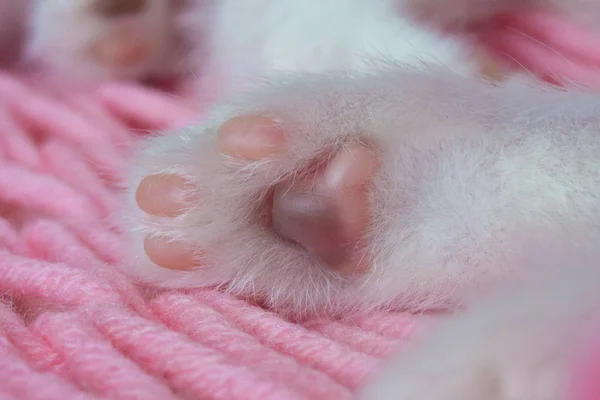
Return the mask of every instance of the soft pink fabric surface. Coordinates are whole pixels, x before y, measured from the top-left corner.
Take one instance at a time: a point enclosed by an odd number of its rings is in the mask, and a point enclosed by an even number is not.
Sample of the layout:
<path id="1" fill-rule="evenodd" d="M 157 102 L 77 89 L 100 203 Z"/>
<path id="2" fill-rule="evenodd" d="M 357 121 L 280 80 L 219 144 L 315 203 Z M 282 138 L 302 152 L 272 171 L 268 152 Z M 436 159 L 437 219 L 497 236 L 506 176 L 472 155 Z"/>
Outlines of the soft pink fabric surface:
<path id="1" fill-rule="evenodd" d="M 120 203 L 117 188 L 133 142 L 147 130 L 172 126 L 190 119 L 196 114 L 177 99 L 130 86 L 110 86 L 94 93 L 43 95 L 8 75 L 0 75 L 0 328 L 0 399 L 172 399 L 275 400 L 298 399 L 348 399 L 384 355 L 396 350 L 413 327 L 414 319 L 404 315 L 373 315 L 344 322 L 308 321 L 301 326 L 219 293 L 206 290 L 186 292 L 169 291 L 148 297 L 112 268 L 121 259 L 120 233 L 108 222 Z"/>

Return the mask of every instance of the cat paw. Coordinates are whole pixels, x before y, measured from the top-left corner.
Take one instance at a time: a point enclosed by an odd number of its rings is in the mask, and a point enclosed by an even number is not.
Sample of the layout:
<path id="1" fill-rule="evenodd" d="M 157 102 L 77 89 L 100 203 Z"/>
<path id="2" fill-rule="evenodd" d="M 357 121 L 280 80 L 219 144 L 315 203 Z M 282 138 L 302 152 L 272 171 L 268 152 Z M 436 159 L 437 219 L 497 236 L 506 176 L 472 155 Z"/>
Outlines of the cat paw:
<path id="1" fill-rule="evenodd" d="M 366 259 L 358 244 L 369 222 L 367 187 L 377 163 L 376 151 L 365 143 L 357 141 L 330 152 L 325 152 L 294 172 L 294 176 L 277 180 L 259 200 L 256 219 L 262 221 L 263 228 L 269 230 L 284 241 L 295 244 L 309 255 L 317 263 L 324 267 L 345 275 L 354 275 L 365 266 Z M 269 162 L 271 157 L 278 157 L 289 144 L 273 120 L 258 116 L 248 116 L 231 119 L 219 128 L 217 138 L 219 150 L 228 156 L 250 162 Z M 136 191 L 136 201 L 141 210 L 150 215 L 174 218 L 184 214 L 187 208 L 191 207 L 195 197 L 197 201 L 202 201 L 202 193 L 186 197 L 185 192 L 193 186 L 178 175 L 166 174 L 150 175 L 142 180 Z M 163 268 L 179 270 L 191 269 L 194 265 L 192 252 L 180 246 L 150 235 L 145 238 L 145 251 L 152 261 Z"/>
<path id="2" fill-rule="evenodd" d="M 36 3 L 33 8 L 29 39 L 24 54 L 25 61 L 46 67 L 52 72 L 56 72 L 63 76 L 73 77 L 88 81 L 115 79 L 146 79 L 167 70 L 173 57 L 174 40 L 173 11 L 169 0 L 90 0 L 76 1 L 49 0 Z"/>
<path id="3" fill-rule="evenodd" d="M 504 272 L 495 242 L 511 233 L 509 229 L 493 230 L 501 224 L 495 214 L 487 212 L 491 200 L 504 186 L 504 175 L 498 175 L 496 163 L 469 155 L 496 147 L 503 136 L 494 134 L 472 117 L 475 113 L 464 113 L 446 98 L 477 99 L 459 107 L 487 109 L 500 89 L 478 82 L 462 86 L 455 74 L 439 75 L 392 69 L 380 75 L 283 77 L 234 101 L 216 106 L 204 122 L 152 140 L 134 163 L 126 217 L 131 223 L 135 252 L 129 271 L 149 283 L 172 287 L 220 286 L 240 295 L 266 299 L 267 304 L 284 311 L 303 313 L 312 311 L 343 312 L 390 306 L 413 310 L 449 307 L 461 302 L 463 292 Z M 483 186 L 482 196 L 473 196 L 467 184 Z M 478 89 L 479 96 L 468 95 Z"/>
<path id="4" fill-rule="evenodd" d="M 378 173 L 379 153 L 377 144 L 367 135 L 355 132 L 320 133 L 317 126 L 273 111 L 255 112 L 241 114 L 226 112 L 224 116 L 151 141 L 136 164 L 136 177 L 131 184 L 129 216 L 137 250 L 130 271 L 146 282 L 172 287 L 222 286 L 237 294 L 262 299 L 269 305 L 285 310 L 324 311 L 315 309 L 334 307 L 332 303 L 346 304 L 341 293 L 356 280 L 362 280 L 368 271 L 371 253 L 367 237 L 371 224 L 372 181 Z"/>

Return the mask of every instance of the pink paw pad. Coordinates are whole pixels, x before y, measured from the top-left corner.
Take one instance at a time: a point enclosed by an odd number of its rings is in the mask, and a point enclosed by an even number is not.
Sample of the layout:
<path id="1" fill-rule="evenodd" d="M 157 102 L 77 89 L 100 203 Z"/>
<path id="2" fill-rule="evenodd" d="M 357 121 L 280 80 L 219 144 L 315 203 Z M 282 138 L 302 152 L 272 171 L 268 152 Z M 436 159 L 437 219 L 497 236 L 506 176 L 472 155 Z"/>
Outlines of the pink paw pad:
<path id="1" fill-rule="evenodd" d="M 320 159 L 316 159 L 306 171 L 297 171 L 294 177 L 274 186 L 264 205 L 268 217 L 265 223 L 273 229 L 273 233 L 308 252 L 315 262 L 342 275 L 353 275 L 364 271 L 369 258 L 361 245 L 363 234 L 370 226 L 369 198 L 369 183 L 379 166 L 376 151 L 366 143 L 354 143 Z M 276 155 L 286 148 L 285 132 L 280 131 L 272 120 L 262 117 L 251 116 L 232 119 L 219 129 L 218 146 L 224 154 L 253 162 Z M 140 208 L 149 214 L 173 217 L 179 215 L 184 208 L 182 201 L 185 183 L 179 178 L 174 176 L 154 175 L 143 180 L 137 190 L 137 201 Z M 161 267 L 180 270 L 190 268 L 190 246 L 177 243 L 166 244 L 150 238 L 146 242 L 146 251 L 151 260 Z"/>

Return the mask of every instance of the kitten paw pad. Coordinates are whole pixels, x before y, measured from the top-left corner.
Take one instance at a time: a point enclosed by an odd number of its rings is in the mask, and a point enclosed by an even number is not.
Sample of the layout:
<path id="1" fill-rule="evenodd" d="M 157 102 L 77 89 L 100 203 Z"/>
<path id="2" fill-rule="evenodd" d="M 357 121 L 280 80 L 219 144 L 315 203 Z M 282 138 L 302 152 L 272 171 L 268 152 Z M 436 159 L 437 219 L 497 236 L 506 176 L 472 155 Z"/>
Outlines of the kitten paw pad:
<path id="1" fill-rule="evenodd" d="M 365 269 L 367 260 L 360 244 L 364 231 L 369 225 L 368 183 L 377 170 L 377 156 L 374 150 L 366 144 L 353 143 L 335 152 L 314 160 L 306 168 L 275 184 L 264 198 L 261 213 L 264 226 L 280 239 L 307 252 L 316 262 L 342 275 L 352 275 Z M 222 125 L 217 134 L 218 146 L 224 157 L 230 157 L 254 163 L 279 155 L 285 151 L 287 143 L 285 135 L 272 120 L 263 117 L 251 116 L 234 118 Z M 189 182 L 176 175 L 158 174 L 143 178 L 136 191 L 136 201 L 141 210 L 148 214 L 161 217 L 176 218 L 196 203 L 202 204 L 202 193 L 194 195 Z M 177 241 L 163 240 L 150 235 L 145 240 L 145 252 L 155 264 L 167 269 L 184 270 L 194 268 L 194 248 Z"/>

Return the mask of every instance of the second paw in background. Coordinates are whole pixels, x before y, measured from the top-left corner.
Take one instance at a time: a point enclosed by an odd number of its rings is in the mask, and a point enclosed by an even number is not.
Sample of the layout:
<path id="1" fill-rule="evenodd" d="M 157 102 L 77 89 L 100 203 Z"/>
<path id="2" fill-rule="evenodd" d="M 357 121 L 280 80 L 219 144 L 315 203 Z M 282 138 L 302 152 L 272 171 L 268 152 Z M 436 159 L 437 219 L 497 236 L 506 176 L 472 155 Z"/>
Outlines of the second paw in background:
<path id="1" fill-rule="evenodd" d="M 29 18 L 28 37 L 24 53 L 24 61 L 47 67 L 52 71 L 71 78 L 89 81 L 116 79 L 147 79 L 163 74 L 171 68 L 176 61 L 176 37 L 173 6 L 170 0 L 87 0 L 81 1 L 57 0 L 38 1 L 32 5 Z"/>

